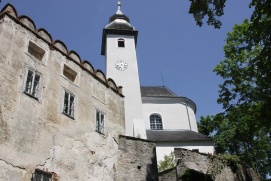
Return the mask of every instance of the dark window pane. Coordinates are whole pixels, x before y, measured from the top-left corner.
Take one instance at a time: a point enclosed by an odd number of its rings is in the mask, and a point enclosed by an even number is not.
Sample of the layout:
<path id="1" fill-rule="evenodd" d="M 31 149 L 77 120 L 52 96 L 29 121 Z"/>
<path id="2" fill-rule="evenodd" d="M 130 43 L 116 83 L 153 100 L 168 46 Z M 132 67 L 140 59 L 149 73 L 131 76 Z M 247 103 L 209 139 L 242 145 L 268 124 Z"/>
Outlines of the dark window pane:
<path id="1" fill-rule="evenodd" d="M 150 116 L 150 128 L 153 129 L 163 129 L 162 124 L 162 120 L 160 116 L 158 115 L 157 115 L 154 114 Z"/>
<path id="2" fill-rule="evenodd" d="M 30 70 L 29 69 L 26 82 L 25 91 L 26 93 L 31 94 L 31 91 L 33 78 L 34 74 L 33 76 L 34 73 Z"/>
<path id="3" fill-rule="evenodd" d="M 125 43 L 124 39 L 118 39 L 118 47 L 125 47 Z"/>

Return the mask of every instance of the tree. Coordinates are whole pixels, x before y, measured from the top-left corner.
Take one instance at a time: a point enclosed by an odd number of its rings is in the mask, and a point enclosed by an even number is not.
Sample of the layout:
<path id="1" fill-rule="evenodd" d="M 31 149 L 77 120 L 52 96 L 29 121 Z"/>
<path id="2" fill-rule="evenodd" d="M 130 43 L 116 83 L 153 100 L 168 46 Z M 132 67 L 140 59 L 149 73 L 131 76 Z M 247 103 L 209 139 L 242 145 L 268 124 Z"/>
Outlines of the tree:
<path id="1" fill-rule="evenodd" d="M 270 76 L 270 64 L 265 65 L 266 61 L 265 62 L 259 61 L 262 59 L 266 60 L 271 60 L 271 34 L 270 30 L 271 24 L 271 0 L 251 0 L 251 2 L 248 6 L 249 8 L 253 8 L 254 10 L 249 21 L 250 23 L 248 27 L 246 33 L 243 33 L 246 45 L 242 48 L 248 51 L 253 50 L 255 46 L 260 44 L 262 49 L 255 58 L 255 64 L 257 59 L 258 60 L 257 64 L 259 68 L 265 71 L 264 73 L 269 73 L 265 76 Z M 222 24 L 219 18 L 224 14 L 224 8 L 226 5 L 226 0 L 189 0 L 191 3 L 189 13 L 194 15 L 194 18 L 198 26 L 202 26 L 203 20 L 207 19 L 207 24 L 216 28 L 221 28 Z M 270 85 L 266 84 L 265 87 Z"/>
<path id="2" fill-rule="evenodd" d="M 228 34 L 224 50 L 226 59 L 216 66 L 214 70 L 217 74 L 223 78 L 224 82 L 220 86 L 218 103 L 222 104 L 225 111 L 216 115 L 202 118 L 199 124 L 199 131 L 206 134 L 213 135 L 215 139 L 215 144 L 216 152 L 237 155 L 243 163 L 253 168 L 260 175 L 264 178 L 268 173 L 270 176 L 271 168 L 271 121 L 271 61 L 271 0 L 251 0 L 249 7 L 254 9 L 252 14 L 250 20 L 246 20 L 240 25 L 235 25 L 232 32 Z M 219 19 L 224 13 L 224 8 L 226 4 L 226 0 L 190 0 L 191 4 L 189 13 L 194 15 L 195 20 L 199 26 L 202 26 L 203 20 L 207 19 L 207 24 L 219 29 L 222 24 Z"/>
<path id="3" fill-rule="evenodd" d="M 174 153 L 173 151 L 168 155 L 164 155 L 164 159 L 163 160 L 158 162 L 158 172 L 163 172 L 161 171 L 167 170 L 176 166 Z"/>
<path id="4" fill-rule="evenodd" d="M 232 32 L 228 33 L 224 50 L 226 59 L 222 61 L 215 67 L 214 71 L 224 79 L 223 83 L 219 85 L 220 89 L 219 94 L 218 103 L 222 104 L 225 111 L 216 115 L 202 118 L 199 124 L 199 131 L 205 134 L 213 135 L 215 139 L 215 148 L 217 153 L 223 153 L 237 155 L 244 164 L 254 169 L 260 175 L 264 178 L 267 174 L 271 175 L 271 126 L 270 122 L 271 114 L 271 64 L 270 53 L 265 50 L 271 47 L 265 44 L 269 41 L 257 40 L 258 34 L 262 34 L 261 30 L 254 29 L 253 22 L 246 20 L 240 25 L 235 25 Z M 263 17 L 261 21 L 263 25 L 265 20 L 270 24 L 270 18 Z M 265 38 L 270 39 L 270 35 L 267 37 L 261 37 Z M 271 32 L 269 29 L 269 35 Z"/>

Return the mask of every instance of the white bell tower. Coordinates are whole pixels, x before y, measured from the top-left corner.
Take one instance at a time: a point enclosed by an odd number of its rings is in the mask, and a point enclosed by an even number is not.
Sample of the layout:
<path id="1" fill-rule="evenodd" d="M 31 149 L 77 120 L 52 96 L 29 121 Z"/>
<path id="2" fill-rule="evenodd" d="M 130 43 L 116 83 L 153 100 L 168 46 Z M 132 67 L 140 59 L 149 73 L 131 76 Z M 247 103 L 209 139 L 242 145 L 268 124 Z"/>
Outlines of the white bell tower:
<path id="1" fill-rule="evenodd" d="M 143 111 L 141 98 L 139 77 L 138 70 L 137 58 L 136 53 L 136 46 L 138 31 L 131 25 L 128 17 L 121 12 L 120 8 L 122 3 L 118 2 L 118 9 L 116 13 L 109 18 L 109 24 L 105 26 L 103 30 L 102 49 L 101 54 L 105 55 L 106 61 L 106 78 L 112 78 L 118 86 L 122 86 L 123 90 L 125 107 L 125 119 L 126 135 L 135 137 L 146 138 L 146 134 L 145 125 L 143 118 Z"/>

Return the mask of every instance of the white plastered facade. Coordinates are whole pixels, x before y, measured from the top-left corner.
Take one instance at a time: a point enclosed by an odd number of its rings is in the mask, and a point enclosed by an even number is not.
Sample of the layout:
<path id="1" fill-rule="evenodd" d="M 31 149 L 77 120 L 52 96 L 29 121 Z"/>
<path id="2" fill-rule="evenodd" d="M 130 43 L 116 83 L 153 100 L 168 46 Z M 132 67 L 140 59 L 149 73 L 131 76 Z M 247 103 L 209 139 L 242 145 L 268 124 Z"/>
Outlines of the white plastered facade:
<path id="1" fill-rule="evenodd" d="M 163 129 L 186 129 L 198 132 L 196 121 L 196 119 L 194 111 L 189 107 L 184 104 L 180 103 L 171 104 L 169 103 L 163 103 L 165 104 L 159 103 L 143 103 L 143 112 L 145 123 L 146 129 L 150 129 L 150 116 L 153 114 L 157 114 L 161 116 L 163 127 Z"/>
<path id="2" fill-rule="evenodd" d="M 125 96 L 125 104 L 126 136 L 132 136 L 137 137 L 146 138 L 143 116 L 140 88 L 137 60 L 135 45 L 135 40 L 134 36 L 126 35 L 106 34 L 106 74 L 107 78 L 112 78 L 117 85 L 123 85 L 123 93 Z M 128 66 L 125 70 L 118 70 L 116 67 L 116 62 L 121 60 L 126 62 Z M 125 47 L 118 47 L 118 42 L 119 38 L 124 40 Z"/>

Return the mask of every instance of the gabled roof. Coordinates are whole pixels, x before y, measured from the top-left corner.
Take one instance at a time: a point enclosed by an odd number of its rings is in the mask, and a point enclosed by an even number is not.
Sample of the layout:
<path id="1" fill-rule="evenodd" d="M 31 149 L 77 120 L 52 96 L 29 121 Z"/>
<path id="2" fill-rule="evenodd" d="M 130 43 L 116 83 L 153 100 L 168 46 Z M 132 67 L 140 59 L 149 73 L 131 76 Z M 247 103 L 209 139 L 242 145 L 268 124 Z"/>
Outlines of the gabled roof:
<path id="1" fill-rule="evenodd" d="M 153 97 L 178 97 L 178 96 L 166 87 L 162 86 L 142 86 L 140 87 L 141 91 L 141 96 L 144 97 L 150 97 L 148 96 Z"/>
<path id="2" fill-rule="evenodd" d="M 147 135 L 147 139 L 156 142 L 175 142 L 180 141 L 184 142 L 189 141 L 210 141 L 214 140 L 210 137 L 190 130 L 148 130 L 146 131 Z"/>

